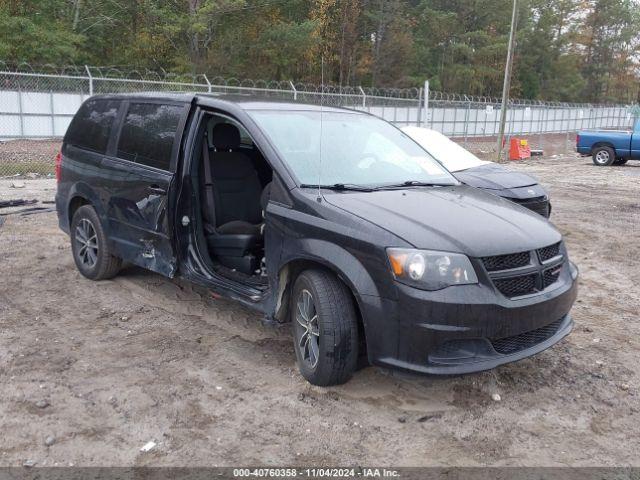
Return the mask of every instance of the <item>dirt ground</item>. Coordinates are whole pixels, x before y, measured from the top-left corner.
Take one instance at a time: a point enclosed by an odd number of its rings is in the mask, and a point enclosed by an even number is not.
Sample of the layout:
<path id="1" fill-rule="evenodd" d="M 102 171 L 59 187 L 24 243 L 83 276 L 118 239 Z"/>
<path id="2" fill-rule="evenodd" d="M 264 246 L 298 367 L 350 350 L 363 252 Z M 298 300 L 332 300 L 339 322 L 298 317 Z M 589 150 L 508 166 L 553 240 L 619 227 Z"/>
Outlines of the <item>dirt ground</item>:
<path id="1" fill-rule="evenodd" d="M 310 386 L 298 375 L 289 328 L 262 324 L 260 317 L 230 302 L 213 298 L 205 291 L 131 267 L 113 280 L 95 283 L 82 278 L 73 265 L 68 238 L 58 230 L 55 213 L 8 217 L 0 232 L 0 466 L 22 466 L 26 460 L 41 466 L 61 465 L 104 466 L 172 465 L 177 466 L 279 465 L 500 466 L 639 466 L 640 436 L 640 292 L 640 161 L 623 167 L 596 168 L 589 159 L 570 157 L 529 160 L 512 167 L 535 175 L 552 191 L 554 224 L 564 233 L 571 256 L 581 270 L 579 298 L 573 310 L 576 328 L 566 340 L 535 357 L 485 373 L 445 378 L 408 375 L 371 367 L 359 371 L 347 385 L 323 389 Z M 53 199 L 55 184 L 52 180 L 26 180 L 27 190 L 9 188 L 10 180 L 1 180 L 0 197 Z M 148 453 L 139 451 L 149 440 L 157 443 Z"/>
<path id="2" fill-rule="evenodd" d="M 0 141 L 0 179 L 3 177 L 20 176 L 33 177 L 53 177 L 54 171 L 54 160 L 56 155 L 60 150 L 61 144 L 60 140 L 54 139 L 33 140 L 23 139 Z"/>
<path id="3" fill-rule="evenodd" d="M 545 157 L 551 157 L 561 155 L 573 154 L 575 150 L 576 133 L 554 133 L 556 134 L 533 135 L 516 135 L 517 140 L 527 140 L 532 151 L 537 150 L 542 151 Z M 483 159 L 491 161 L 496 161 L 497 143 L 497 137 L 484 137 L 478 138 L 470 137 L 466 139 L 462 137 L 456 137 L 451 139 L 453 140 Z M 506 135 L 503 152 L 503 158 L 507 158 L 511 137 Z"/>

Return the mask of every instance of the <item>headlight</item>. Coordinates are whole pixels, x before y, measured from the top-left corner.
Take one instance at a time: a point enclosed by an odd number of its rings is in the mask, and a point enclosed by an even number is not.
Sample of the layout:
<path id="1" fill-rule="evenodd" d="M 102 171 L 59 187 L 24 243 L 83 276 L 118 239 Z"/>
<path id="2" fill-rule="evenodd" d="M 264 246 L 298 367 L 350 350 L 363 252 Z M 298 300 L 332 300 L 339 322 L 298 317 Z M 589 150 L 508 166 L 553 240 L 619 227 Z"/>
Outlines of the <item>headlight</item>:
<path id="1" fill-rule="evenodd" d="M 388 248 L 387 252 L 393 275 L 398 281 L 417 288 L 427 290 L 437 290 L 454 285 L 477 284 L 478 279 L 474 269 L 467 256 L 463 254 L 413 249 L 395 248 Z"/>

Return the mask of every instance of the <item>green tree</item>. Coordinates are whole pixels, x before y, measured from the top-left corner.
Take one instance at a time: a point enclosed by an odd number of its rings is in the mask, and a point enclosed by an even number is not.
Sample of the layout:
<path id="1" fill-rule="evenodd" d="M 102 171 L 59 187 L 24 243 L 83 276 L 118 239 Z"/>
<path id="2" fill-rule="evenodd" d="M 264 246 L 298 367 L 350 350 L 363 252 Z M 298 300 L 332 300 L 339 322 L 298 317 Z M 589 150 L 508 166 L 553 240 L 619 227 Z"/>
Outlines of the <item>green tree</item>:
<path id="1" fill-rule="evenodd" d="M 419 86 L 428 78 L 435 89 L 475 95 L 497 96 L 501 93 L 512 0 L 79 0 L 0 0 L 0 60 L 5 62 L 110 65 L 185 73 L 207 73 L 209 77 L 261 78 L 319 83 L 323 59 L 325 81 L 341 85 Z M 519 0 L 518 27 L 511 95 L 537 99 L 573 101 L 635 101 L 640 95 L 640 0 Z"/>
<path id="2" fill-rule="evenodd" d="M 31 62 L 36 63 L 50 63 L 62 65 L 73 63 L 76 59 L 77 53 L 84 40 L 82 36 L 71 32 L 71 17 L 72 11 L 64 0 L 34 0 L 30 1 L 8 0 L 0 0 L 0 59 L 9 63 Z"/>
<path id="3" fill-rule="evenodd" d="M 628 95 L 620 91 L 620 81 L 634 68 L 640 51 L 638 43 L 638 29 L 640 25 L 638 18 L 638 12 L 639 4 L 630 0 L 593 0 L 588 4 L 590 9 L 584 23 L 583 34 L 579 37 L 579 41 L 585 48 L 582 70 L 586 83 L 584 90 L 584 96 L 591 101 L 613 100 L 617 97 Z"/>

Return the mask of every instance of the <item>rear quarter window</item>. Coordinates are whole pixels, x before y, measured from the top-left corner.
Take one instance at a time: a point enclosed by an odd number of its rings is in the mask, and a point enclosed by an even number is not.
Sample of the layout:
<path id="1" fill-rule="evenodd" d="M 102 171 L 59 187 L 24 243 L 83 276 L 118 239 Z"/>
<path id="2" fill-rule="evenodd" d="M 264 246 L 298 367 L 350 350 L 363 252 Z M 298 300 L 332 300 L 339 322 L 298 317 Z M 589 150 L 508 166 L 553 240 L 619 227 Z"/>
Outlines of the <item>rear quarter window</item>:
<path id="1" fill-rule="evenodd" d="M 86 101 L 80 108 L 74 117 L 68 129 L 64 142 L 78 147 L 102 154 L 106 152 L 112 128 L 115 122 L 121 102 L 118 100 L 95 99 Z"/>
<path id="2" fill-rule="evenodd" d="M 118 143 L 117 156 L 126 160 L 167 171 L 170 171 L 172 152 L 177 130 L 181 119 L 184 107 L 180 105 L 173 105 L 146 103 L 131 103 L 124 120 Z"/>

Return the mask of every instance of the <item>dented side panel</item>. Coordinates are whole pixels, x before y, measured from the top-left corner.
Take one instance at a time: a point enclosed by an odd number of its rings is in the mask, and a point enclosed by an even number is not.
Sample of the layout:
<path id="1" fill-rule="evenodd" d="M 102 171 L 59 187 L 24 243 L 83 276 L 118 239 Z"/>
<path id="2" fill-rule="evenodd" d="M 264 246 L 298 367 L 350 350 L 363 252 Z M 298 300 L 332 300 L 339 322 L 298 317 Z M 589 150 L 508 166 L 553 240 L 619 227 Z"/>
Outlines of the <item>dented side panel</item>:
<path id="1" fill-rule="evenodd" d="M 173 178 L 173 174 L 113 158 L 104 158 L 102 164 L 102 169 L 111 172 L 107 177 L 110 184 L 105 191 L 109 197 L 105 202 L 107 213 L 108 236 L 112 239 L 116 251 L 121 258 L 142 267 L 170 277 L 175 276 L 176 262 L 170 237 L 168 194 Z"/>

